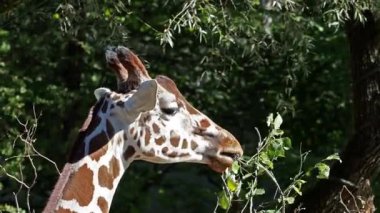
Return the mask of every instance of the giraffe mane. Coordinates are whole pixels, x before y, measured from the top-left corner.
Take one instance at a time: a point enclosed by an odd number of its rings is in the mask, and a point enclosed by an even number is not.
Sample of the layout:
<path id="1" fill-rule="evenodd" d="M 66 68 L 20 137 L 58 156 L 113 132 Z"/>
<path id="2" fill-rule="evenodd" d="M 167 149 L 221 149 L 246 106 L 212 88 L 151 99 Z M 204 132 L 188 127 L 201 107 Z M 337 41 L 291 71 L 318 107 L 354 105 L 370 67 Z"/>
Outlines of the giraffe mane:
<path id="1" fill-rule="evenodd" d="M 72 164 L 68 163 L 66 163 L 60 174 L 60 176 L 57 183 L 55 185 L 53 191 L 50 196 L 48 201 L 43 211 L 44 212 L 54 212 L 55 209 L 58 204 L 59 201 L 62 196 L 63 192 L 63 190 L 69 179 L 73 171 L 72 168 Z"/>
<path id="2" fill-rule="evenodd" d="M 99 111 L 105 100 L 103 96 L 95 105 L 90 108 L 88 115 L 82 126 L 79 131 L 78 135 L 73 145 L 72 146 L 71 152 L 69 156 L 68 162 L 71 163 L 75 163 L 84 157 L 85 157 L 84 149 L 85 143 L 84 145 L 84 140 L 88 132 L 91 132 L 98 124 L 98 119 L 97 115 Z M 101 147 L 102 146 L 96 146 L 96 149 L 92 151 L 94 151 Z"/>
<path id="3" fill-rule="evenodd" d="M 55 185 L 50 197 L 43 212 L 53 212 L 58 203 L 59 200 L 62 196 L 63 190 L 69 179 L 72 173 L 73 173 L 72 164 L 84 157 L 84 153 L 78 153 L 73 150 L 80 150 L 80 146 L 82 146 L 85 137 L 90 127 L 94 125 L 94 120 L 93 122 L 94 115 L 96 115 L 100 109 L 101 106 L 104 101 L 104 97 L 93 106 L 90 109 L 87 117 L 79 131 L 77 138 L 73 144 L 73 148 L 69 156 L 69 161 L 65 164 L 59 177 L 58 181 Z"/>

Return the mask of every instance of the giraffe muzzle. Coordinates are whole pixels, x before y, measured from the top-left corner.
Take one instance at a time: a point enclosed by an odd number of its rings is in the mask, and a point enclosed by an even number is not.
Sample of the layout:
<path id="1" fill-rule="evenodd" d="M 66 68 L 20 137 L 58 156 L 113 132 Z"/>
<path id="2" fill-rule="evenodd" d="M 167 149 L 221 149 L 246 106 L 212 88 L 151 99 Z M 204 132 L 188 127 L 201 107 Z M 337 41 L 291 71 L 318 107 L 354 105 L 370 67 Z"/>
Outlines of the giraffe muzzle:
<path id="1" fill-rule="evenodd" d="M 221 130 L 220 130 L 217 136 L 217 145 L 216 150 L 218 150 L 214 154 L 209 156 L 210 161 L 209 164 L 210 168 L 217 172 L 221 172 L 220 173 L 224 172 L 227 168 L 232 166 L 232 163 L 243 155 L 243 149 L 242 149 L 240 144 L 236 138 L 230 133 L 223 129 Z"/>

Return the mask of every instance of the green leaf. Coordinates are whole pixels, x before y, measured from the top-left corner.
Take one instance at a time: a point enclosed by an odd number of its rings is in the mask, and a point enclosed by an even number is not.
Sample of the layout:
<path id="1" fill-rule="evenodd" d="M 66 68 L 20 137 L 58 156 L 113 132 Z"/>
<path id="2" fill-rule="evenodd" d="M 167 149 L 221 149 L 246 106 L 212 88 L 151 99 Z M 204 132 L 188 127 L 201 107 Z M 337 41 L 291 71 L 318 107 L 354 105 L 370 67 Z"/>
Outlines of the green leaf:
<path id="1" fill-rule="evenodd" d="M 276 130 L 278 130 L 280 127 L 283 121 L 283 120 L 280 114 L 277 113 L 276 119 L 275 117 L 273 124 L 274 126 L 273 128 Z"/>
<path id="2" fill-rule="evenodd" d="M 239 163 L 236 161 L 234 161 L 231 167 L 231 171 L 235 174 L 238 174 L 240 167 Z"/>
<path id="3" fill-rule="evenodd" d="M 267 122 L 266 120 L 267 123 L 268 128 L 273 122 L 273 113 L 270 113 L 267 117 Z"/>
<path id="4" fill-rule="evenodd" d="M 331 155 L 324 159 L 328 161 L 335 160 L 340 161 L 338 162 L 342 163 L 342 161 L 338 153 L 335 153 Z"/>
<path id="5" fill-rule="evenodd" d="M 272 132 L 274 136 L 280 136 L 284 134 L 284 131 L 279 129 L 274 129 Z"/>
<path id="6" fill-rule="evenodd" d="M 282 147 L 278 144 L 270 144 L 272 145 L 268 147 L 268 149 L 267 154 L 270 159 L 275 160 L 279 157 L 285 157 L 285 152 L 283 148 L 284 147 Z"/>
<path id="7" fill-rule="evenodd" d="M 52 16 L 53 19 L 55 20 L 59 20 L 60 19 L 60 15 L 58 13 L 54 13 Z"/>
<path id="8" fill-rule="evenodd" d="M 242 180 L 244 180 L 254 175 L 251 173 L 247 173 L 249 174 L 245 174 L 242 178 Z"/>
<path id="9" fill-rule="evenodd" d="M 292 143 L 290 138 L 289 137 L 285 137 L 281 139 L 283 140 L 283 145 L 285 150 L 290 150 L 288 149 L 292 148 Z"/>
<path id="10" fill-rule="evenodd" d="M 256 188 L 253 194 L 254 195 L 264 195 L 265 193 L 265 189 L 261 188 Z"/>
<path id="11" fill-rule="evenodd" d="M 236 179 L 232 177 L 234 176 L 231 176 L 227 178 L 227 182 L 226 182 L 228 190 L 232 192 L 234 192 L 238 189 L 239 183 L 235 180 Z"/>
<path id="12" fill-rule="evenodd" d="M 269 168 L 272 169 L 273 169 L 273 163 L 268 156 L 268 154 L 264 152 L 261 152 L 259 156 L 260 161 Z"/>
<path id="13" fill-rule="evenodd" d="M 278 213 L 281 211 L 273 209 L 267 209 L 269 210 L 263 210 L 259 212 L 261 213 Z"/>
<path id="14" fill-rule="evenodd" d="M 295 200 L 295 198 L 293 197 L 285 197 L 284 200 L 287 204 L 293 204 Z"/>
<path id="15" fill-rule="evenodd" d="M 302 190 L 301 192 L 300 188 L 296 187 L 298 186 L 293 185 L 291 186 L 296 193 L 301 196 L 302 196 Z"/>
<path id="16" fill-rule="evenodd" d="M 330 168 L 327 164 L 323 163 L 318 163 L 313 167 L 318 169 L 318 173 L 317 178 L 320 179 L 328 179 L 330 170 Z"/>
<path id="17" fill-rule="evenodd" d="M 229 208 L 230 204 L 230 199 L 227 195 L 225 191 L 221 191 L 218 195 L 218 204 L 221 208 L 225 210 Z"/>

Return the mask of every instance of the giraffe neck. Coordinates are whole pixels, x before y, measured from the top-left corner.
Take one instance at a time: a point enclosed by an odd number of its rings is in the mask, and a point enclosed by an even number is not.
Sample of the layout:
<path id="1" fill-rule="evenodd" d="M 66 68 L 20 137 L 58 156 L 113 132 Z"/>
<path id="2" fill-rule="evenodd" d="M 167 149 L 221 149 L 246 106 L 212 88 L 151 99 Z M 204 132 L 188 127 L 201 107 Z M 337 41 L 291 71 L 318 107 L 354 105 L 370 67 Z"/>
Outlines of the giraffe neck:
<path id="1" fill-rule="evenodd" d="M 57 206 L 58 210 L 65 209 L 78 212 L 108 212 L 115 192 L 118 184 L 129 163 L 119 158 L 115 153 L 123 151 L 116 150 L 119 148 L 108 145 L 93 154 L 100 152 L 106 152 L 101 157 L 87 156 L 75 164 L 71 166 L 71 174 L 63 190 L 62 196 L 59 201 Z M 115 141 L 110 141 L 110 144 L 118 142 Z"/>
<path id="2" fill-rule="evenodd" d="M 109 142 L 109 144 L 92 154 L 85 157 L 79 161 L 73 164 L 67 163 L 64 168 L 61 174 L 51 198 L 44 212 L 60 211 L 69 210 L 73 212 L 108 212 L 115 192 L 118 184 L 123 174 L 131 162 L 123 160 L 118 156 L 123 156 L 122 153 L 121 147 L 114 147 L 113 144 L 118 143 L 117 137 L 121 137 L 116 135 L 114 139 Z M 98 157 L 99 152 L 104 152 L 102 156 Z M 121 155 L 115 155 L 118 151 Z M 48 210 L 50 207 L 51 211 Z"/>
<path id="3" fill-rule="evenodd" d="M 108 120 L 107 112 L 108 104 L 106 101 L 100 101 L 91 112 L 74 145 L 74 148 L 80 148 L 78 152 L 73 152 L 68 163 L 65 166 L 50 198 L 44 212 L 51 212 L 55 211 L 62 212 L 69 210 L 73 212 L 108 212 L 115 192 L 118 184 L 123 174 L 133 159 L 134 150 L 131 151 L 125 140 L 129 131 L 124 131 L 116 125 L 114 121 Z M 90 118 L 91 122 L 87 122 Z"/>

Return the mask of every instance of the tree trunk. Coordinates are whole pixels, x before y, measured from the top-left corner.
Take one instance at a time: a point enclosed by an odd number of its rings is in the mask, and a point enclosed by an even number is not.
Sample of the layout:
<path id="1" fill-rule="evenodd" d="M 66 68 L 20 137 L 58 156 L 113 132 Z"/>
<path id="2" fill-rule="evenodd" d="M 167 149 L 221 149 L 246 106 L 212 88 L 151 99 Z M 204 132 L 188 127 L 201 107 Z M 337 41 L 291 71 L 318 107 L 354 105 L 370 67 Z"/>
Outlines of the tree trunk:
<path id="1" fill-rule="evenodd" d="M 373 202 L 374 197 L 371 189 L 370 180 L 376 177 L 380 167 L 380 52 L 380 22 L 379 17 L 375 17 L 371 11 L 364 11 L 367 21 L 363 24 L 357 21 L 351 20 L 346 22 L 346 30 L 347 40 L 350 47 L 350 68 L 352 79 L 353 115 L 354 123 L 354 134 L 341 155 L 343 162 L 335 164 L 331 169 L 330 178 L 329 180 L 320 181 L 317 185 L 303 196 L 291 209 L 295 212 L 302 211 L 303 208 L 305 212 L 374 212 L 375 208 Z"/>

